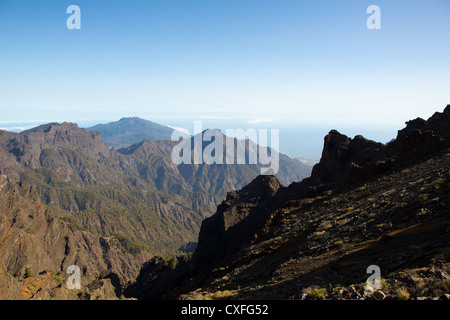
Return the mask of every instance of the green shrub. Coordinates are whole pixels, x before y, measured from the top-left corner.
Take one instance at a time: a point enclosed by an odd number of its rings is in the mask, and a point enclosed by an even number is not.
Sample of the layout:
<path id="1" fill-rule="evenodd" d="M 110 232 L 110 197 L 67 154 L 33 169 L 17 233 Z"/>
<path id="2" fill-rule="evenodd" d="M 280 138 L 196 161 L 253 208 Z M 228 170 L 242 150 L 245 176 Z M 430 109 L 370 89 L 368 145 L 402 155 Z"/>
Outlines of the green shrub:
<path id="1" fill-rule="evenodd" d="M 136 255 L 140 253 L 144 250 L 146 250 L 146 247 L 142 245 L 136 243 L 126 236 L 122 235 L 118 233 L 112 233 L 112 234 L 118 241 L 118 246 L 124 250 L 125 251 L 133 255 Z"/>
<path id="2" fill-rule="evenodd" d="M 327 292 L 327 289 L 325 288 L 319 288 L 321 289 L 316 288 L 318 289 L 313 289 L 310 294 L 310 297 L 313 299 L 323 299 L 325 296 Z"/>
<path id="3" fill-rule="evenodd" d="M 33 276 L 33 274 L 30 268 L 28 267 L 26 267 L 25 270 L 24 274 L 24 278 L 34 277 Z"/>
<path id="4" fill-rule="evenodd" d="M 175 256 L 169 260 L 168 264 L 171 270 L 175 270 L 175 269 L 177 266 L 179 262 L 178 261 L 177 257 Z"/>
<path id="5" fill-rule="evenodd" d="M 55 274 L 54 278 L 59 288 L 63 283 L 63 281 L 59 275 Z"/>

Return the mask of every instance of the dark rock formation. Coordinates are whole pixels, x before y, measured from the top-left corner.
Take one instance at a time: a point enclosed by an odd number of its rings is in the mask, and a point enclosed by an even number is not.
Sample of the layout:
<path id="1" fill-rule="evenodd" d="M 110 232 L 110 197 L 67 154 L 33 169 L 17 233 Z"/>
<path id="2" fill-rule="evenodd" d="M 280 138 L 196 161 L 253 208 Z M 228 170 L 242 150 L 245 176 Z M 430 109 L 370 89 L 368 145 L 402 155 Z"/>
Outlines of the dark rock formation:
<path id="1" fill-rule="evenodd" d="M 274 197 L 282 186 L 280 182 L 273 176 L 259 176 L 248 185 L 238 192 L 229 192 L 226 199 L 218 206 L 216 214 L 211 217 L 204 220 L 200 231 L 198 247 L 192 259 L 198 269 L 207 269 L 220 263 L 226 263 L 227 258 L 236 254 L 241 248 L 246 246 L 251 241 L 254 234 L 266 220 L 272 209 L 277 203 Z"/>

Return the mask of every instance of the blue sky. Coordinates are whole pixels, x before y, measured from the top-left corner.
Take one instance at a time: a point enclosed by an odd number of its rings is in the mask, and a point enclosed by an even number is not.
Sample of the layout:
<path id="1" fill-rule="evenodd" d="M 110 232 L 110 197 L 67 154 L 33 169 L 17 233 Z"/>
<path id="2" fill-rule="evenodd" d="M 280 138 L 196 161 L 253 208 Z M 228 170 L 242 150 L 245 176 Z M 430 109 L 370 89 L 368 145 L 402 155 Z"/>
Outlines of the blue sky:
<path id="1" fill-rule="evenodd" d="M 292 125 L 319 124 L 327 126 L 395 128 L 400 129 L 405 121 L 419 116 L 427 118 L 450 102 L 450 0 L 404 0 L 388 1 L 376 0 L 310 1 L 288 0 L 176 0 L 153 1 L 57 0 L 49 1 L 0 0 L 0 128 L 33 121 L 85 121 L 116 120 L 124 116 L 138 116 L 174 126 L 183 119 L 237 119 L 249 121 L 261 120 Z M 73 3 L 81 8 L 81 30 L 68 30 L 66 8 Z M 368 30 L 366 8 L 373 3 L 381 8 L 381 30 Z"/>

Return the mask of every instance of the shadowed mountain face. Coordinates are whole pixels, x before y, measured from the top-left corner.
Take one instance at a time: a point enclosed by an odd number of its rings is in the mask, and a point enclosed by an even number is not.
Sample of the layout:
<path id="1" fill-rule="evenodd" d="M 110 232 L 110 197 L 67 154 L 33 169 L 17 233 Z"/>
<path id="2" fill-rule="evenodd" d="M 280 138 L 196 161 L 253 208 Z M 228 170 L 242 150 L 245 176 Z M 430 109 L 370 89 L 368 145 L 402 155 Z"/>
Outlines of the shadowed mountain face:
<path id="1" fill-rule="evenodd" d="M 86 129 L 89 131 L 97 131 L 101 133 L 106 144 L 117 149 L 123 147 L 127 147 L 133 144 L 138 143 L 144 140 L 170 140 L 172 135 L 173 129 L 153 122 L 136 117 L 131 117 L 127 118 L 123 118 L 116 122 L 112 122 L 107 124 L 100 124 Z"/>
<path id="2" fill-rule="evenodd" d="M 357 136 L 352 139 L 333 130 L 326 136 L 321 160 L 313 169 L 311 177 L 284 187 L 275 176 L 261 176 L 239 191 L 229 193 L 214 215 L 204 220 L 201 227 L 198 246 L 191 259 L 178 259 L 175 267 L 155 258 L 145 264 L 136 282 L 125 290 L 125 294 L 143 299 L 172 298 L 191 299 L 216 298 L 271 299 L 308 298 L 383 299 L 387 295 L 392 298 L 408 297 L 439 297 L 448 291 L 449 254 L 450 170 L 450 104 L 442 113 L 438 112 L 427 120 L 419 119 L 408 122 L 406 127 L 399 131 L 396 139 L 385 145 Z M 366 270 L 369 265 L 379 265 L 385 282 L 383 292 L 363 291 L 363 286 L 355 286 L 365 282 L 368 276 Z M 411 284 L 411 278 L 417 279 L 416 284 Z"/>

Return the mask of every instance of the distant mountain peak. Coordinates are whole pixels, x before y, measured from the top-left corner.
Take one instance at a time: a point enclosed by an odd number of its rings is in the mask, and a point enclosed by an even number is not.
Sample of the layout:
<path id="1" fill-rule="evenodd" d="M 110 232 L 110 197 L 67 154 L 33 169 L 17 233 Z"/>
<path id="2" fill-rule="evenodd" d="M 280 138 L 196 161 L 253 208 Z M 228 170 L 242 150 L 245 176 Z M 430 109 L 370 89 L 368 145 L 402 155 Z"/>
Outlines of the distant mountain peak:
<path id="1" fill-rule="evenodd" d="M 141 121 L 143 122 L 147 121 L 151 122 L 151 121 L 143 119 L 139 117 L 124 117 L 120 119 L 119 122 L 137 122 Z"/>
<path id="2" fill-rule="evenodd" d="M 173 129 L 166 126 L 161 125 L 154 122 L 137 117 L 124 117 L 117 121 L 105 124 L 101 124 L 88 128 L 89 131 L 99 131 L 102 135 L 104 140 L 110 147 L 114 147 L 118 149 L 130 146 L 134 144 L 142 142 L 144 140 L 170 140 L 172 135 Z"/>
<path id="3" fill-rule="evenodd" d="M 76 123 L 66 122 L 61 123 L 53 122 L 51 123 L 45 124 L 22 132 L 24 133 L 37 132 L 49 132 L 53 130 L 80 130 L 80 129 Z"/>

